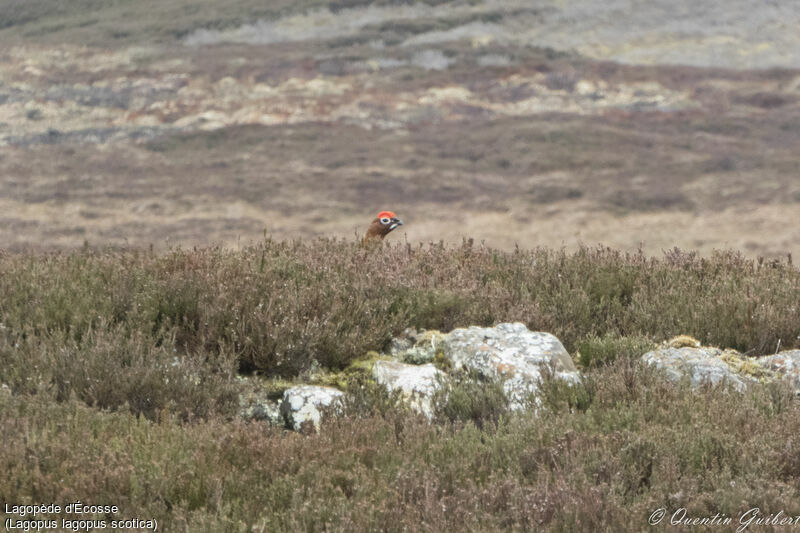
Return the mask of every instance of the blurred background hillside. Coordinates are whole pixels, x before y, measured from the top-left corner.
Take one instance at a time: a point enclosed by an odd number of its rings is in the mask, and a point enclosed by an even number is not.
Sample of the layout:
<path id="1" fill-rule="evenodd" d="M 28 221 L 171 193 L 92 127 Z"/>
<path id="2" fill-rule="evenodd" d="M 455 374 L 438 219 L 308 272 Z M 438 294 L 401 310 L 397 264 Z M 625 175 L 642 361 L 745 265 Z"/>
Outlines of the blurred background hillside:
<path id="1" fill-rule="evenodd" d="M 375 212 L 392 208 L 407 222 L 390 241 L 456 241 L 468 236 L 501 248 L 602 244 L 654 253 L 677 246 L 707 253 L 715 248 L 737 248 L 750 255 L 800 254 L 800 3 L 775 1 L 607 0 L 338 1 L 242 0 L 3 0 L 0 4 L 0 248 L 16 250 L 103 246 L 234 245 L 262 239 L 265 231 L 274 238 L 361 235 Z"/>

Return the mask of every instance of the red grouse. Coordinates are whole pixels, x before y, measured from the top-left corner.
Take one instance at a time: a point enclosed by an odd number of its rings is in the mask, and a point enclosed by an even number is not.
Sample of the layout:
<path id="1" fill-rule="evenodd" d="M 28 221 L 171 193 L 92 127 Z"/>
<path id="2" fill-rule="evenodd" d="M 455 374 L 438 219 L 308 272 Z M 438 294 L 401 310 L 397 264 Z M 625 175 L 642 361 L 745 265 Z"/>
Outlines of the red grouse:
<path id="1" fill-rule="evenodd" d="M 393 212 L 389 211 L 381 211 L 372 222 L 367 231 L 363 241 L 365 243 L 382 240 L 385 236 L 397 227 L 404 224 Z"/>

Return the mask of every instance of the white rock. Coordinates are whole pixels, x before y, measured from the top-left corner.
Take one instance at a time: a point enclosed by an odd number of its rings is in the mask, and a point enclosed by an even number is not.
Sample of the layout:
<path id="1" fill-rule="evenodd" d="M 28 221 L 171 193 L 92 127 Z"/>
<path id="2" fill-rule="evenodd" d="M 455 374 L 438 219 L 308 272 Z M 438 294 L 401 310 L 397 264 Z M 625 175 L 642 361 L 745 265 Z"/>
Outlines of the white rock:
<path id="1" fill-rule="evenodd" d="M 687 347 L 675 348 L 667 346 L 645 353 L 642 357 L 642 361 L 647 364 L 654 365 L 658 368 L 665 370 L 668 378 L 678 382 L 685 374 L 690 378 L 692 388 L 707 383 L 715 385 L 727 380 L 738 390 L 742 391 L 753 378 L 736 373 L 721 357 L 725 352 L 719 348 L 709 347 Z"/>
<path id="2" fill-rule="evenodd" d="M 580 376 L 570 356 L 559 340 L 551 334 L 542 332 L 531 332 L 523 323 L 502 323 L 492 328 L 472 327 L 453 330 L 447 336 L 444 343 L 444 355 L 452 364 L 454 369 L 464 368 L 476 371 L 486 377 L 503 380 L 503 386 L 512 409 L 524 408 L 524 401 L 529 395 L 537 393 L 544 368 L 551 368 L 555 378 L 575 382 L 580 381 Z"/>
<path id="3" fill-rule="evenodd" d="M 289 388 L 284 393 L 280 409 L 281 414 L 293 429 L 300 430 L 305 422 L 310 421 L 318 431 L 321 418 L 321 408 L 335 408 L 343 396 L 342 392 L 335 388 L 309 385 L 302 385 Z"/>
<path id="4" fill-rule="evenodd" d="M 432 418 L 432 409 L 431 400 L 440 383 L 439 378 L 444 374 L 431 364 L 415 365 L 406 364 L 393 361 L 378 361 L 373 366 L 372 373 L 377 383 L 384 385 L 389 391 L 400 390 L 413 410 L 423 414 L 428 418 Z"/>
<path id="5" fill-rule="evenodd" d="M 240 396 L 240 406 L 239 415 L 246 420 L 263 420 L 275 425 L 282 426 L 284 422 L 283 416 L 280 411 L 280 406 L 279 402 L 260 397 L 249 397 Z"/>
<path id="6" fill-rule="evenodd" d="M 768 371 L 773 372 L 782 379 L 789 381 L 792 385 L 796 393 L 800 395 L 800 350 L 791 350 L 782 352 L 769 356 L 761 357 L 757 359 L 757 364 Z"/>

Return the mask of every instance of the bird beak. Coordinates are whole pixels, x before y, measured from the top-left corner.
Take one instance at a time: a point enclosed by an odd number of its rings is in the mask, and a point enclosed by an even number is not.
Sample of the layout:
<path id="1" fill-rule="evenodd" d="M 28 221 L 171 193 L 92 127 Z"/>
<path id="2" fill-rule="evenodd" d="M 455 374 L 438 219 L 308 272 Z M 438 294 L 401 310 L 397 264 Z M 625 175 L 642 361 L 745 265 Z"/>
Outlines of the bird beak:
<path id="1" fill-rule="evenodd" d="M 403 225 L 403 221 L 397 218 L 392 218 L 392 223 L 389 228 L 390 231 L 394 229 L 399 226 Z"/>

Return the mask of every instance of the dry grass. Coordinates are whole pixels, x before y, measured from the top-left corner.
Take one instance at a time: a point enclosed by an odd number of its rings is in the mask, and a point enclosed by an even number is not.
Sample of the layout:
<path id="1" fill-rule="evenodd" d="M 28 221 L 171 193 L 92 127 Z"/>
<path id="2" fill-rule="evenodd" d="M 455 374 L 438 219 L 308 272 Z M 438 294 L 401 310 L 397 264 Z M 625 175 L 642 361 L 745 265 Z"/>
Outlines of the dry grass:
<path id="1" fill-rule="evenodd" d="M 773 140 L 781 125 L 768 115 L 739 132 L 707 139 L 683 132 L 684 118 L 646 120 L 640 116 L 625 119 L 590 118 L 508 119 L 472 129 L 458 123 L 426 126 L 408 137 L 398 132 L 370 133 L 356 127 L 311 125 L 292 127 L 249 127 L 162 139 L 146 146 L 80 147 L 43 146 L 11 150 L 0 160 L 5 196 L 0 203 L 5 214 L 0 239 L 8 249 L 73 248 L 83 244 L 131 246 L 252 242 L 261 238 L 265 229 L 275 238 L 326 236 L 351 237 L 362 232 L 375 211 L 389 206 L 408 223 L 392 239 L 459 242 L 464 235 L 505 249 L 543 245 L 574 250 L 581 244 L 603 243 L 631 251 L 641 246 L 654 255 L 676 245 L 708 254 L 715 248 L 738 248 L 751 255 L 799 255 L 800 230 L 789 222 L 800 215 L 793 159 L 797 144 L 784 134 L 784 148 L 777 148 Z M 694 129 L 714 125 L 703 121 Z"/>
<path id="2" fill-rule="evenodd" d="M 312 11 L 319 3 L 257 5 L 249 0 L 238 0 L 223 8 L 182 1 L 100 3 L 80 0 L 84 9 L 50 8 L 39 0 L 7 5 L 8 28 L 0 29 L 0 42 L 8 45 L 0 63 L 4 85 L 0 92 L 0 157 L 1 217 L 0 246 L 6 249 L 69 249 L 83 245 L 145 246 L 232 244 L 259 241 L 265 228 L 274 238 L 353 237 L 381 208 L 403 213 L 408 241 L 459 242 L 464 235 L 500 248 L 605 244 L 632 251 L 642 244 L 652 255 L 674 246 L 703 252 L 732 247 L 753 256 L 799 254 L 800 230 L 789 222 L 800 217 L 800 190 L 797 186 L 800 106 L 797 71 L 747 71 L 677 66 L 625 66 L 543 49 L 491 42 L 476 45 L 468 40 L 401 46 L 406 37 L 470 22 L 442 15 L 433 23 L 412 19 L 370 26 L 351 39 L 314 40 L 266 45 L 223 44 L 203 47 L 179 45 L 180 36 L 200 27 L 222 28 L 291 11 Z M 412 60 L 424 52 L 438 53 L 452 64 L 445 70 L 428 69 Z M 486 57 L 502 58 L 501 66 L 481 66 Z M 365 2 L 342 2 L 329 8 L 363 7 Z M 473 17 L 494 16 L 481 7 Z M 107 31 L 114 24 L 121 32 L 115 37 Z"/>

